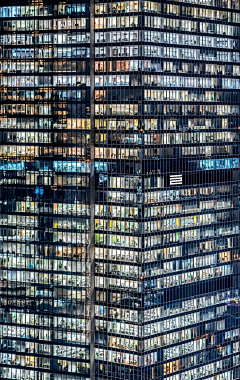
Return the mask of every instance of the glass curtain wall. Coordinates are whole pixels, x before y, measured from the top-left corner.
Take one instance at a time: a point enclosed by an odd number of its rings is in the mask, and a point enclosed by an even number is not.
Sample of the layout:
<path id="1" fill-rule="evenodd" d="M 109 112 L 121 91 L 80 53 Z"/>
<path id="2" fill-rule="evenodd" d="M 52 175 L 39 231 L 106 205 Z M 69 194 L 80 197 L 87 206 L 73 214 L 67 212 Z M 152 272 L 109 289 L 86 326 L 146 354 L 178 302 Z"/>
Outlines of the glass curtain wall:
<path id="1" fill-rule="evenodd" d="M 89 252 L 90 210 L 89 180 L 90 172 L 90 19 L 89 2 L 40 1 L 1 2 L 0 11 L 1 40 L 0 57 L 1 104 L 0 109 L 0 167 L 1 171 L 0 270 L 1 284 L 0 325 L 0 379 L 77 380 L 90 379 L 90 271 Z"/>
<path id="2" fill-rule="evenodd" d="M 90 1 L 9 0 L 0 4 L 0 336 L 0 379 L 43 380 L 148 380 L 153 379 L 176 380 L 235 380 L 239 378 L 239 145 L 240 18 L 239 0 L 137 1 Z"/>
<path id="3" fill-rule="evenodd" d="M 96 178 L 95 233 L 96 339 L 95 343 L 96 379 L 163 379 L 179 380 L 207 378 L 216 379 L 237 379 L 239 362 L 237 336 L 239 332 L 237 303 L 239 298 L 238 272 L 239 246 L 239 144 L 239 1 L 198 0 L 192 1 L 95 1 L 95 171 Z"/>

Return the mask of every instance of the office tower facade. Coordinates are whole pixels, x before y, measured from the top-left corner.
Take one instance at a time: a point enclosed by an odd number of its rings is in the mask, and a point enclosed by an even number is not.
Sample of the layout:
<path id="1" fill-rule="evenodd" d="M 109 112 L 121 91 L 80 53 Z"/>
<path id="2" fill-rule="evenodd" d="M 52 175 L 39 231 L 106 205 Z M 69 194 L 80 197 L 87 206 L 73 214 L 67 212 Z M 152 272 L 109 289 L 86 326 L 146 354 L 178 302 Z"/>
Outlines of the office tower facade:
<path id="1" fill-rule="evenodd" d="M 240 69 L 239 42 L 240 31 L 239 0 L 137 1 L 99 2 L 31 0 L 11 1 L 0 4 L 1 49 L 0 54 L 1 95 L 0 132 L 1 209 L 0 232 L 0 378 L 5 379 L 62 380 L 147 379 L 185 380 L 189 379 L 234 380 L 239 378 L 239 84 Z"/>
<path id="2" fill-rule="evenodd" d="M 31 2 L 23 1 L 1 6 L 1 162 L 1 312 L 1 378 L 30 379 L 90 379 L 90 236 L 90 62 L 90 22 L 89 3 L 74 3 L 35 1 Z"/>

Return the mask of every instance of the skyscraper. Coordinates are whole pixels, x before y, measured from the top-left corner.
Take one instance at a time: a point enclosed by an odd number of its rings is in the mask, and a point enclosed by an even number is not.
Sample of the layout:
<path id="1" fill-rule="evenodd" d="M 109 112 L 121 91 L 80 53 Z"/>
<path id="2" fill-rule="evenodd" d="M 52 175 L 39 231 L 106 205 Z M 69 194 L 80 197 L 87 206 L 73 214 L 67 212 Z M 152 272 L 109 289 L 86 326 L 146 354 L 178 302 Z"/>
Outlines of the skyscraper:
<path id="1" fill-rule="evenodd" d="M 153 379 L 176 380 L 239 380 L 239 187 L 240 19 L 239 0 L 137 1 L 100 2 L 96 1 L 2 0 L 0 7 L 0 172 L 0 379 L 43 380 L 148 380 Z"/>

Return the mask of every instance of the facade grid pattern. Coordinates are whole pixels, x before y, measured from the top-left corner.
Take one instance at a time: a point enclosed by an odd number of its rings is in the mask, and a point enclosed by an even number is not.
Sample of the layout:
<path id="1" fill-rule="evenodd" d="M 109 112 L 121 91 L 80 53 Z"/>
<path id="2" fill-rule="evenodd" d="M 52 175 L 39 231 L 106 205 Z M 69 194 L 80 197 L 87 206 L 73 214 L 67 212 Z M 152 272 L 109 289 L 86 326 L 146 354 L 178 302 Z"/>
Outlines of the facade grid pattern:
<path id="1" fill-rule="evenodd" d="M 135 1 L 22 0 L 1 1 L 0 9 L 0 378 L 28 380 L 148 380 L 153 379 L 176 380 L 236 380 L 240 378 L 239 369 L 239 229 L 240 27 L 239 0 Z"/>

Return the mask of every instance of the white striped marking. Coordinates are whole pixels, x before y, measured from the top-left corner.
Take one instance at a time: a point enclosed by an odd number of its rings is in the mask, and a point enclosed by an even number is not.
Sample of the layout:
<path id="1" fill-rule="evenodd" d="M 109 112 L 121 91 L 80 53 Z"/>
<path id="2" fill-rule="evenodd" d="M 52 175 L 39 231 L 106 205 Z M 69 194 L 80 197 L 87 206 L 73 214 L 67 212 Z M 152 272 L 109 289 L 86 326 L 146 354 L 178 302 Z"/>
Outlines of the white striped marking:
<path id="1" fill-rule="evenodd" d="M 170 175 L 170 185 L 182 185 L 182 175 Z"/>

